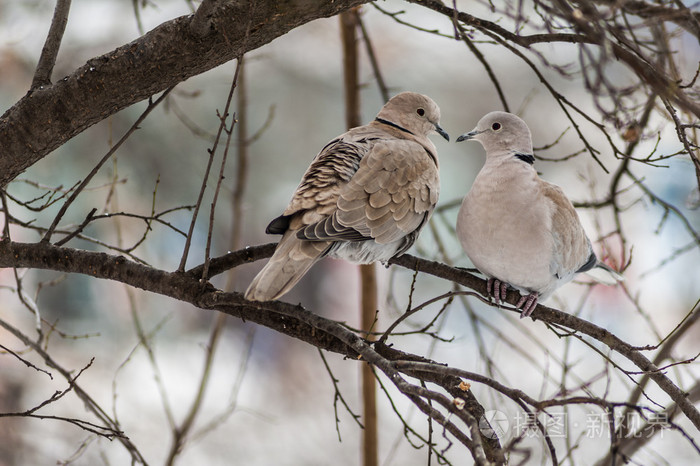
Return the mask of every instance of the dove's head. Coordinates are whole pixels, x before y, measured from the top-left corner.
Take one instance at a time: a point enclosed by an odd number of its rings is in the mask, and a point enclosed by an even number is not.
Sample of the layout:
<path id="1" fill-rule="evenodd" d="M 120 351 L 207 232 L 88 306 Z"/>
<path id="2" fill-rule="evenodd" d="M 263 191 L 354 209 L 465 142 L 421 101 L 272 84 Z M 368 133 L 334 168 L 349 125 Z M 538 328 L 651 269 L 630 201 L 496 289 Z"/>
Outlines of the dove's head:
<path id="1" fill-rule="evenodd" d="M 524 121 L 517 116 L 510 113 L 499 111 L 494 111 L 484 116 L 473 130 L 460 136 L 456 142 L 467 140 L 475 140 L 482 144 L 488 156 L 503 154 L 511 154 L 515 153 L 526 154 L 533 154 L 530 130 Z"/>
<path id="2" fill-rule="evenodd" d="M 432 132 L 435 131 L 449 141 L 449 135 L 439 126 L 440 114 L 440 110 L 437 104 L 430 98 L 424 95 L 412 92 L 403 92 L 391 98 L 380 111 L 377 116 L 378 121 L 389 124 L 419 137 L 425 137 Z"/>

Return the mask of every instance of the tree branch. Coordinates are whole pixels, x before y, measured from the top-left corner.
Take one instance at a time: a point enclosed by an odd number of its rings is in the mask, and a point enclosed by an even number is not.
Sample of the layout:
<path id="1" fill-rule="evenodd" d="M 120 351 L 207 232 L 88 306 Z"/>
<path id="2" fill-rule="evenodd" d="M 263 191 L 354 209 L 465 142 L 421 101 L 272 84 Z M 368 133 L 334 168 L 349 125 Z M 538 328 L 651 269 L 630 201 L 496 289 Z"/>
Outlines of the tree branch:
<path id="1" fill-rule="evenodd" d="M 219 291 L 209 283 L 200 283 L 197 275 L 192 275 L 198 268 L 188 272 L 167 272 L 129 261 L 122 256 L 57 247 L 46 243 L 18 243 L 3 240 L 0 244 L 0 267 L 33 268 L 85 274 L 98 278 L 114 280 L 148 291 L 167 296 L 204 309 L 217 310 L 245 320 L 249 320 L 323 349 L 353 357 L 360 355 L 355 345 L 334 337 L 327 329 L 339 324 L 317 316 L 313 324 L 309 323 L 306 309 L 278 301 L 266 302 L 250 302 L 244 299 L 240 293 L 227 293 Z M 622 355 L 644 372 L 672 399 L 695 426 L 700 430 L 700 413 L 687 398 L 685 393 L 636 348 L 604 329 L 573 315 L 538 304 L 532 315 L 533 319 L 538 319 L 549 324 L 568 328 L 589 336 Z M 416 270 L 464 285 L 486 296 L 486 282 L 468 272 L 435 262 L 405 254 L 389 262 L 412 270 Z M 234 265 L 249 261 L 253 257 L 262 258 L 271 256 L 274 248 L 269 245 L 246 248 L 218 259 Z M 514 306 L 520 296 L 515 290 L 509 290 L 505 302 Z M 212 260 L 211 272 L 218 260 Z"/>
<path id="2" fill-rule="evenodd" d="M 51 84 L 51 76 L 67 23 L 70 8 L 71 0 L 57 0 L 51 25 L 32 81 L 31 88 L 33 90 L 43 86 Z"/>
<path id="3" fill-rule="evenodd" d="M 90 59 L 87 63 L 53 85 L 32 90 L 0 117 L 0 188 L 21 172 L 85 129 L 122 109 L 151 96 L 191 77 L 200 74 L 247 52 L 258 48 L 297 27 L 319 18 L 332 16 L 369 0 L 340 0 L 332 2 L 279 2 L 275 0 L 260 0 L 256 2 L 238 1 L 217 2 L 216 12 L 209 11 L 205 16 L 211 20 L 211 31 L 203 37 L 194 33 L 191 27 L 193 16 L 183 16 L 164 23 L 132 42 L 101 56 Z M 200 7 L 209 6 L 211 2 L 204 2 Z"/>
<path id="4" fill-rule="evenodd" d="M 192 32 L 198 37 L 202 38 L 214 31 L 214 21 L 217 10 L 220 6 L 223 0 L 203 0 L 202 2 L 193 16 L 190 25 Z"/>
<path id="5" fill-rule="evenodd" d="M 576 316 L 538 304 L 532 315 L 533 319 L 538 319 L 550 324 L 562 326 L 587 335 L 604 344 L 628 359 L 657 383 L 689 418 L 696 428 L 700 429 L 700 413 L 686 397 L 686 393 L 677 386 L 636 348 L 620 339 L 606 330 Z M 473 289 L 483 295 L 488 296 L 486 292 L 486 281 L 479 279 L 471 274 L 439 263 L 417 258 L 406 254 L 400 257 L 392 259 L 390 263 L 426 273 L 458 283 Z M 508 290 L 506 302 L 514 307 L 520 297 L 519 293 L 514 290 Z"/>
<path id="6" fill-rule="evenodd" d="M 521 47 L 528 48 L 533 44 L 547 42 L 566 42 L 584 44 L 593 44 L 603 47 L 611 47 L 613 54 L 638 75 L 641 80 L 649 86 L 658 94 L 664 96 L 673 101 L 685 110 L 700 118 L 700 105 L 694 101 L 675 83 L 671 81 L 669 77 L 661 73 L 639 56 L 628 49 L 624 43 L 617 43 L 591 26 L 590 19 L 580 15 L 580 10 L 576 10 L 562 1 L 560 6 L 553 6 L 557 14 L 567 21 L 577 33 L 535 34 L 523 36 L 511 32 L 495 23 L 478 18 L 463 12 L 457 12 L 456 17 L 463 23 L 483 31 L 488 31 L 501 37 L 505 40 Z M 440 13 L 451 19 L 455 17 L 455 11 L 437 0 L 408 0 Z M 687 21 L 696 20 L 694 16 Z"/>

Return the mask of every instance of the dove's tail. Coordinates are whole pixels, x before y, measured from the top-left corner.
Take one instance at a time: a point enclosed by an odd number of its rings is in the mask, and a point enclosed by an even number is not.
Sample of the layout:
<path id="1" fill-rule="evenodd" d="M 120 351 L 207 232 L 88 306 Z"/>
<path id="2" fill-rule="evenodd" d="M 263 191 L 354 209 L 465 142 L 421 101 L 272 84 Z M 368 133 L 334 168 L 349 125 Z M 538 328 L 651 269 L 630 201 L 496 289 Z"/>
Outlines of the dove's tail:
<path id="1" fill-rule="evenodd" d="M 591 269 L 585 272 L 589 276 L 598 282 L 607 285 L 614 285 L 619 282 L 624 281 L 624 277 L 616 271 L 607 265 L 599 261 L 598 261 L 595 266 Z"/>
<path id="2" fill-rule="evenodd" d="M 245 292 L 245 298 L 254 301 L 268 301 L 277 299 L 289 291 L 327 251 L 332 243 L 320 241 L 316 242 L 304 241 L 296 238 L 296 231 L 287 231 L 280 241 L 272 257 L 264 267 L 253 280 Z"/>

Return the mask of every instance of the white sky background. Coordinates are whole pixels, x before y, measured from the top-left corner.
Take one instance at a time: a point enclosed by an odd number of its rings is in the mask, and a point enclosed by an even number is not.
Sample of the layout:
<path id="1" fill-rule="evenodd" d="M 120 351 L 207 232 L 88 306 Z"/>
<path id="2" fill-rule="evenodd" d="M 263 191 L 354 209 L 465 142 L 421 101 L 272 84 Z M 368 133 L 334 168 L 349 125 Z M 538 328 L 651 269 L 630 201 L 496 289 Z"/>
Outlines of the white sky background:
<path id="1" fill-rule="evenodd" d="M 329 18 L 299 28 L 248 55 L 250 131 L 263 125 L 273 105 L 274 117 L 262 138 L 251 147 L 251 166 L 245 216 L 245 244 L 258 244 L 277 240 L 263 234 L 266 224 L 283 210 L 310 160 L 328 140 L 344 131 L 342 76 L 338 18 Z M 220 428 L 185 449 L 180 464 L 311 465 L 358 465 L 360 431 L 340 407 L 342 442 L 338 442 L 334 424 L 332 384 L 314 347 L 257 327 L 250 361 L 237 399 L 238 409 Z M 432 137 L 439 151 L 442 183 L 440 205 L 463 197 L 485 158 L 479 144 L 453 144 L 459 134 L 471 130 L 482 115 L 502 106 L 480 63 L 457 41 L 407 29 L 368 5 L 363 16 L 386 81 L 394 93 L 409 89 L 430 95 L 442 108 L 442 126 L 451 134 L 451 143 Z M 43 291 L 39 303 L 43 312 L 62 321 L 69 334 L 97 333 L 101 336 L 83 340 L 51 340 L 64 366 L 79 369 L 94 355 L 95 363 L 79 380 L 111 412 L 113 374 L 136 345 L 125 290 L 118 285 L 70 277 L 59 290 Z M 173 112 L 157 110 L 118 154 L 119 174 L 129 180 L 119 195 L 122 208 L 148 213 L 156 175 L 161 175 L 157 205 L 162 209 L 195 201 L 210 142 L 191 135 Z M 662 335 L 667 334 L 698 299 L 700 260 L 697 248 L 655 271 L 649 271 L 691 240 L 678 221 L 671 219 L 655 234 L 662 210 L 646 201 L 635 204 L 624 216 L 634 259 L 625 281 Z M 157 296 L 137 293 L 139 312 L 148 330 L 165 321 L 153 342 L 171 403 L 181 419 L 198 379 L 210 323 L 210 315 Z M 3 112 L 26 92 L 54 9 L 51 1 L 16 2 L 0 0 L 0 103 Z M 139 36 L 130 1 L 74 1 L 54 80 L 86 62 Z M 117 413 L 124 428 L 152 465 L 162 462 L 170 442 L 161 404 L 143 348 L 137 349 L 130 363 L 117 375 Z M 478 45 L 498 75 L 512 109 L 530 124 L 535 147 L 551 144 L 569 125 L 555 102 L 528 67 L 491 45 Z M 144 108 L 143 102 L 86 131 L 21 175 L 48 185 L 73 185 L 108 148 L 108 137 L 118 138 Z M 284 300 L 302 303 L 315 313 L 357 324 L 356 267 L 338 261 L 324 260 Z M 485 371 L 467 314 L 457 305 L 452 307 L 439 335 L 455 341 L 434 345 L 425 338 L 396 338 L 397 347 L 475 372 Z M 218 126 L 216 110 L 223 107 L 236 63 L 231 62 L 177 86 L 173 100 L 197 125 L 213 134 Z M 596 287 L 580 314 L 632 344 L 655 344 L 652 330 L 619 290 Z M 42 465 L 69 458 L 88 434 L 52 420 L 21 422 L 22 462 Z M 248 334 L 255 327 L 232 320 L 221 346 L 201 420 L 211 419 L 228 400 Z M 587 155 L 562 163 L 536 162 L 544 178 L 563 187 L 573 201 L 601 198 L 611 178 Z M 505 333 L 520 337 L 523 326 L 534 338 L 517 341 L 534 360 L 560 359 L 564 346 L 542 324 L 474 303 L 476 314 Z M 633 167 L 636 175 L 665 200 L 681 208 L 698 230 L 700 214 L 683 207 L 695 184 L 689 160 L 675 158 L 664 168 Z M 552 396 L 558 388 L 551 382 L 543 388 L 541 374 L 531 375 L 533 366 L 498 337 L 484 333 L 490 356 L 498 362 L 502 382 L 536 397 Z M 0 357 L 1 378 L 23 386 L 18 409 L 28 409 L 65 385 L 57 378 L 52 385 L 11 358 Z M 426 450 L 415 451 L 404 441 L 390 454 L 391 445 L 401 434 L 401 426 L 380 393 L 381 424 L 380 457 L 385 465 L 426 464 Z M 164 239 L 147 243 L 137 252 L 159 268 L 176 269 L 182 249 L 181 238 L 156 230 Z M 666 459 L 651 458 L 644 464 L 685 464 L 694 454 L 677 434 L 669 433 L 649 444 Z M 390 0 L 379 5 L 390 11 L 407 10 L 406 20 L 450 34 L 453 28 L 445 19 L 415 5 Z M 155 1 L 141 13 L 145 30 L 190 11 L 183 0 Z M 358 413 L 357 364 L 328 356 L 350 406 Z M 362 118 L 369 122 L 383 104 L 364 53 L 360 76 L 368 84 L 362 91 Z M 112 464 L 124 464 L 128 458 L 117 442 L 99 441 L 75 464 L 101 464 L 100 454 Z M 584 380 L 604 367 L 582 344 L 572 341 L 570 350 L 578 375 Z M 32 321 L 25 309 L 15 309 L 15 296 L 0 289 L 0 308 L 8 320 L 30 332 Z M 557 90 L 589 112 L 593 108 L 581 85 L 548 74 Z M 545 304 L 565 310 L 574 310 L 586 288 L 570 283 Z M 613 225 L 608 211 L 578 210 L 590 236 L 597 240 L 596 223 L 605 234 Z M 421 275 L 414 304 L 449 290 L 450 284 Z M 666 154 L 680 149 L 672 127 L 664 121 L 654 121 L 662 137 L 658 152 Z M 202 262 L 208 212 L 205 208 L 188 266 Z M 217 218 L 218 255 L 225 253 L 230 220 L 224 203 Z M 579 150 L 580 144 L 570 130 L 559 145 L 541 155 L 554 158 Z M 581 127 L 601 151 L 601 159 L 611 172 L 618 164 L 589 124 Z M 516 409 L 474 384 L 475 395 L 488 408 L 498 406 L 512 416 Z M 102 207 L 105 199 L 99 193 L 70 210 L 71 221 L 79 222 L 91 207 Z M 429 257 L 437 248 L 427 227 L 411 253 Z M 598 459 L 603 448 L 599 439 L 583 439 L 579 458 Z M 404 306 L 411 273 L 396 269 L 395 292 Z M 397 395 L 397 406 L 424 434 L 425 420 Z M 470 266 L 455 239 L 445 238 L 451 258 L 459 266 Z M 53 408 L 62 415 L 84 414 L 74 397 Z M 542 45 L 540 49 L 566 62 L 574 48 Z M 243 290 L 262 263 L 241 269 L 236 290 Z M 681 358 L 694 356 L 699 346 L 689 336 L 677 347 Z M 398 313 L 387 304 L 380 312 L 379 328 L 385 328 Z M 691 76 L 700 53 L 691 47 L 685 52 Z M 440 306 L 429 307 L 412 322 L 428 322 Z M 0 285 L 14 285 L 12 271 L 0 270 Z M 623 382 L 612 387 L 615 400 L 626 399 Z M 545 451 L 537 439 L 525 441 L 539 456 Z M 17 230 L 16 240 L 35 241 L 37 236 Z M 485 10 L 472 10 L 472 2 L 460 2 L 464 9 L 489 17 Z M 646 141 L 636 154 L 650 152 L 656 140 Z M 173 217 L 183 229 L 188 223 L 187 215 Z M 446 212 L 447 224 L 454 224 L 457 210 Z M 15 345 L 6 333 L 0 333 L 0 343 Z M 379 268 L 384 290 L 390 273 Z M 111 177 L 112 166 L 104 169 L 101 184 Z M 10 192 L 23 193 L 28 189 L 15 183 Z M 112 234 L 106 224 L 92 234 Z M 140 237 L 141 225 L 134 222 L 134 238 Z M 34 283 L 53 275 L 34 274 Z M 586 412 L 580 411 L 576 422 L 586 422 Z M 437 229 L 445 236 L 448 229 L 440 222 Z M 235 179 L 232 161 L 227 180 Z M 608 246 L 620 257 L 614 241 Z M 640 194 L 629 192 L 630 203 Z M 457 444 L 450 451 L 464 454 Z M 551 350 L 546 355 L 537 341 Z M 604 381 L 593 389 L 604 391 Z"/>

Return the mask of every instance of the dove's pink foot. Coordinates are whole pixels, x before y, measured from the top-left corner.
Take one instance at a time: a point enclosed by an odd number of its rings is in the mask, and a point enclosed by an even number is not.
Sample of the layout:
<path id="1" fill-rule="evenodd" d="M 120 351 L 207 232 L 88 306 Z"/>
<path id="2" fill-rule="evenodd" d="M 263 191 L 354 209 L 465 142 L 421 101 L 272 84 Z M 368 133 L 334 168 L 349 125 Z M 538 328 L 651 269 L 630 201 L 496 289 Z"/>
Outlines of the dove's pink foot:
<path id="1" fill-rule="evenodd" d="M 493 278 L 489 278 L 487 282 L 487 294 L 495 299 L 495 303 L 499 304 L 505 300 L 507 291 L 508 284 L 497 279 Z"/>
<path id="2" fill-rule="evenodd" d="M 539 295 L 537 292 L 533 292 L 526 296 L 522 296 L 515 307 L 522 310 L 520 317 L 521 319 L 530 316 L 533 311 L 537 305 Z"/>

